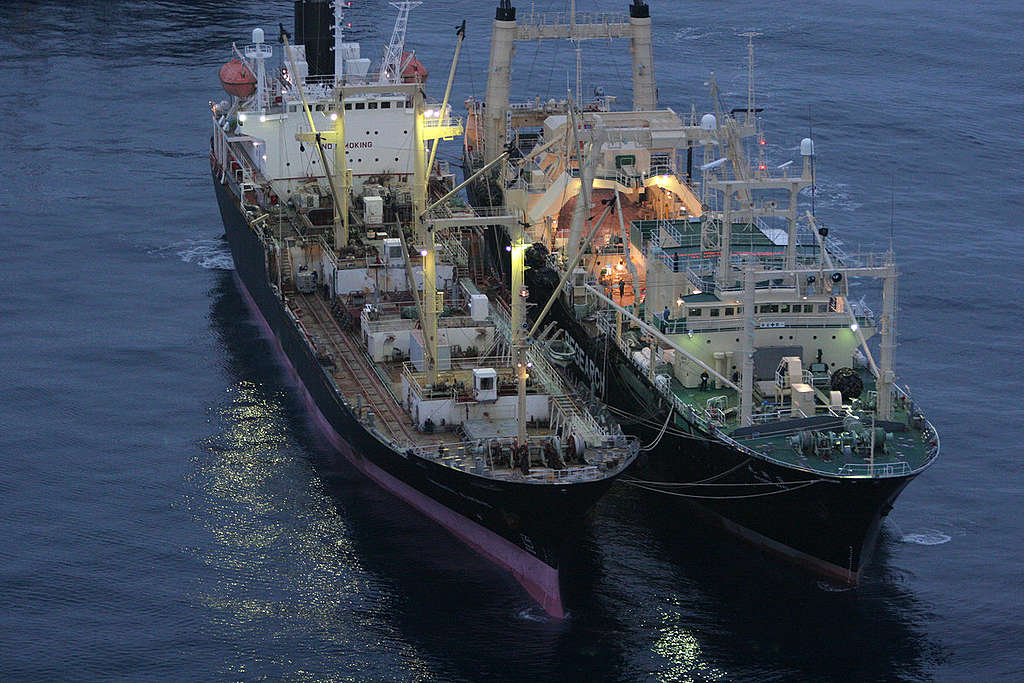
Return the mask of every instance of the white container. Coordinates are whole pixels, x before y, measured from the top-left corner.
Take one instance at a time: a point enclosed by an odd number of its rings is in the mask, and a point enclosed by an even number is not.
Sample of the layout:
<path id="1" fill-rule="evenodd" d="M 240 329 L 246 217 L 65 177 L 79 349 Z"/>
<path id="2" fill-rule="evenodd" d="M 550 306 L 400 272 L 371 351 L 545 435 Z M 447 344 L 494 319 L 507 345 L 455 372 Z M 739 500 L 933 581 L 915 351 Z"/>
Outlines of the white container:
<path id="1" fill-rule="evenodd" d="M 473 370 L 474 388 L 474 399 L 479 402 L 484 401 L 497 401 L 497 373 L 495 369 L 491 368 L 479 368 Z"/>
<path id="2" fill-rule="evenodd" d="M 364 196 L 362 199 L 364 206 L 364 223 L 368 226 L 381 225 L 383 222 L 383 198 L 376 196 Z"/>
<path id="3" fill-rule="evenodd" d="M 470 310 L 472 320 L 476 322 L 482 322 L 487 320 L 489 312 L 489 303 L 486 295 L 480 294 L 472 294 L 470 298 Z"/>

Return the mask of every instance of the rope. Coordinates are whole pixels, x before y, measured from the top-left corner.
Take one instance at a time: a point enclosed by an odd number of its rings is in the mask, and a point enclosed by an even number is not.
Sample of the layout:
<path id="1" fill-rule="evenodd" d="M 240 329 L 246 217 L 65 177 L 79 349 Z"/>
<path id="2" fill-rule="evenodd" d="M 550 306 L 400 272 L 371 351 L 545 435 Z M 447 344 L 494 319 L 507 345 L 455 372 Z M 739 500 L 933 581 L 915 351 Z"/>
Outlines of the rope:
<path id="1" fill-rule="evenodd" d="M 660 427 L 656 423 L 647 418 L 641 417 L 621 410 L 609 405 L 609 410 L 625 417 L 634 418 L 626 424 L 640 424 L 651 428 Z M 668 429 L 667 433 L 673 436 L 709 443 L 722 443 L 720 440 L 697 436 L 677 429 Z"/>
<path id="2" fill-rule="evenodd" d="M 790 485 L 817 483 L 832 483 L 827 480 L 819 479 L 779 482 L 717 483 L 680 483 L 648 481 L 630 478 L 623 478 L 622 481 L 637 484 L 647 485 L 653 488 L 658 487 L 685 487 L 696 486 L 719 487 L 746 487 L 769 486 L 778 486 L 784 484 Z"/>
<path id="3" fill-rule="evenodd" d="M 648 445 L 639 449 L 641 451 L 646 452 L 652 450 L 658 446 L 666 431 L 674 413 L 674 408 L 670 408 L 665 421 L 657 437 Z"/>
<path id="4" fill-rule="evenodd" d="M 760 493 L 730 496 L 715 496 L 688 494 L 667 491 L 658 488 L 647 486 L 628 480 L 620 480 L 625 484 L 650 491 L 678 497 L 695 499 L 712 500 L 725 500 L 746 499 L 793 492 L 823 480 L 815 480 L 806 482 L 794 487 Z"/>

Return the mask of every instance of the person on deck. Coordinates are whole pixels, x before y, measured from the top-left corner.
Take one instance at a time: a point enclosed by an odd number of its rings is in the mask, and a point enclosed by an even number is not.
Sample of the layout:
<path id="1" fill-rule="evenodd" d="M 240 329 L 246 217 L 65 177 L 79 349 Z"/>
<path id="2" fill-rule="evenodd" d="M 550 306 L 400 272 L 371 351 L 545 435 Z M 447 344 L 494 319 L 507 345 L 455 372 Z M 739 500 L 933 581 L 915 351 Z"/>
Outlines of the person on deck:
<path id="1" fill-rule="evenodd" d="M 709 375 L 707 371 L 703 371 L 700 376 L 701 380 L 700 389 L 703 393 L 704 392 L 708 391 L 708 385 Z"/>

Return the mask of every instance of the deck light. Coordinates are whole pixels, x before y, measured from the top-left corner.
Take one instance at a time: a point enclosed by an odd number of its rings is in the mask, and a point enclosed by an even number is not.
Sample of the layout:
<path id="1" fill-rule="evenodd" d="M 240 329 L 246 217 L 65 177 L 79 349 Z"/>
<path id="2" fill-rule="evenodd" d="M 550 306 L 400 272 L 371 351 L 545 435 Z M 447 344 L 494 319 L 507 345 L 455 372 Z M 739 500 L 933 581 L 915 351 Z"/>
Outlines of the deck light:
<path id="1" fill-rule="evenodd" d="M 338 118 L 338 113 L 336 112 L 331 112 L 329 116 L 330 120 L 335 122 Z"/>
<path id="2" fill-rule="evenodd" d="M 244 123 L 247 119 L 247 117 L 245 113 L 239 113 L 238 118 L 239 121 Z"/>
<path id="3" fill-rule="evenodd" d="M 266 116 L 263 114 L 262 113 L 259 117 L 259 121 L 262 123 L 266 122 Z"/>
<path id="4" fill-rule="evenodd" d="M 852 331 L 856 332 L 859 328 L 859 324 L 855 322 L 850 325 L 851 332 Z"/>

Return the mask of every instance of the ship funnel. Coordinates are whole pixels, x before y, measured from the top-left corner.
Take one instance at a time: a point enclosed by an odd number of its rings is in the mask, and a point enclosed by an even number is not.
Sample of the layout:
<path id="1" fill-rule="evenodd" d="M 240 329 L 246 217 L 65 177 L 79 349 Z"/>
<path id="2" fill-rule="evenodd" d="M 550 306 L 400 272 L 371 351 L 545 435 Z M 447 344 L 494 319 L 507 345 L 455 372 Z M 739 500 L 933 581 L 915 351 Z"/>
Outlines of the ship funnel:
<path id="1" fill-rule="evenodd" d="M 334 13 L 331 3 L 327 0 L 294 0 L 295 44 L 304 46 L 310 76 L 319 75 L 334 75 L 334 39 L 332 31 L 334 24 Z"/>
<path id="2" fill-rule="evenodd" d="M 812 138 L 803 138 L 800 143 L 800 154 L 805 157 L 814 156 L 814 146 Z"/>
<path id="3" fill-rule="evenodd" d="M 629 8 L 630 17 L 635 18 L 650 18 L 649 6 L 642 0 L 633 0 L 633 1 Z"/>
<path id="4" fill-rule="evenodd" d="M 701 120 L 701 126 L 702 130 L 707 131 L 715 131 L 717 128 L 717 122 L 715 116 L 709 113 L 703 116 Z"/>
<path id="5" fill-rule="evenodd" d="M 500 0 L 496 12 L 495 20 L 500 21 L 516 21 L 516 10 L 512 5 L 510 0 Z"/>

